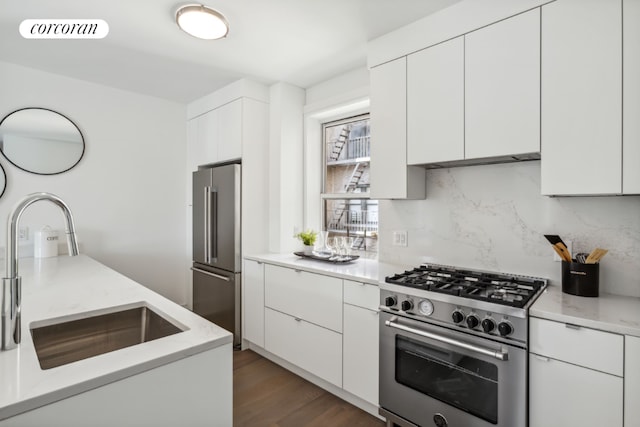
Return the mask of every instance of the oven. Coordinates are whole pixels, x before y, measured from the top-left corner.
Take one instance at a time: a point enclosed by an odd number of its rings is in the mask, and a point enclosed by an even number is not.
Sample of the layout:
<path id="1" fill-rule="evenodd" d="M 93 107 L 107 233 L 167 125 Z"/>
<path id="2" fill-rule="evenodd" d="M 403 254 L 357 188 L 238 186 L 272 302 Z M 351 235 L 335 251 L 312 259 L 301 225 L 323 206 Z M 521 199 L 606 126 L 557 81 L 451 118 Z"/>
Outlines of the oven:
<path id="1" fill-rule="evenodd" d="M 487 427 L 491 426 L 510 427 L 525 427 L 527 420 L 527 358 L 525 349 L 511 344 L 468 333 L 462 328 L 445 326 L 404 316 L 400 310 L 386 310 L 381 306 L 380 321 L 380 412 L 387 420 L 388 426 L 415 427 Z"/>

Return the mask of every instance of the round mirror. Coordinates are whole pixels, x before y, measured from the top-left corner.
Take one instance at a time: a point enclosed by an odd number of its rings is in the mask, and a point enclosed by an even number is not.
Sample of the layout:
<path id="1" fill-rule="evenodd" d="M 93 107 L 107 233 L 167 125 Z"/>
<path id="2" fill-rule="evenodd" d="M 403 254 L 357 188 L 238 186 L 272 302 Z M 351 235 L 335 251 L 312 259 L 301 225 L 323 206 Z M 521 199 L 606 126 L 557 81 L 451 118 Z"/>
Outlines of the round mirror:
<path id="1" fill-rule="evenodd" d="M 9 162 L 21 169 L 31 173 L 49 175 L 57 174 L 67 171 L 75 166 L 83 156 L 84 150 L 84 138 L 78 127 L 70 120 L 61 114 L 54 111 L 42 108 L 26 108 L 9 113 L 0 123 L 0 151 Z"/>

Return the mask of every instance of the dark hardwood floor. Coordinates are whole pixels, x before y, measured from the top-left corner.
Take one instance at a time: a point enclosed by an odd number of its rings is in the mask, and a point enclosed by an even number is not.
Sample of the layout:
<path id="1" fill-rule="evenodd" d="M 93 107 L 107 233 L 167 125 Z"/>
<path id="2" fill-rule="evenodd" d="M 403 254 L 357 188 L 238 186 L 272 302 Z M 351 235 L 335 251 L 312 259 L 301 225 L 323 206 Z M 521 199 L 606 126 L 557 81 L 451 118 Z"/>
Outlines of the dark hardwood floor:
<path id="1" fill-rule="evenodd" d="M 233 352 L 233 373 L 234 427 L 383 427 L 385 423 L 270 361 L 249 350 Z"/>

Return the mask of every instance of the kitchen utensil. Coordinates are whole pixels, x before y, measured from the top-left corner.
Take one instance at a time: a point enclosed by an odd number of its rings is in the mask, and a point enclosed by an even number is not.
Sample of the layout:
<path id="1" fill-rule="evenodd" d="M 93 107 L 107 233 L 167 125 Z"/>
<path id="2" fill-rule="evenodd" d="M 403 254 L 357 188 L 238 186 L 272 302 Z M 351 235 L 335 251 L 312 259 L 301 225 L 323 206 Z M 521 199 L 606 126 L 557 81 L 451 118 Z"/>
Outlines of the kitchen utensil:
<path id="1" fill-rule="evenodd" d="M 571 254 L 566 245 L 558 235 L 543 235 L 552 245 L 562 260 L 569 262 L 573 261 L 572 260 Z"/>
<path id="2" fill-rule="evenodd" d="M 590 264 L 598 263 L 602 257 L 608 253 L 608 250 L 600 248 L 595 248 L 588 256 L 585 261 L 585 263 Z"/>
<path id="3" fill-rule="evenodd" d="M 589 254 L 583 253 L 579 253 L 575 255 L 575 259 L 580 263 L 586 263 L 586 259 L 588 255 Z"/>

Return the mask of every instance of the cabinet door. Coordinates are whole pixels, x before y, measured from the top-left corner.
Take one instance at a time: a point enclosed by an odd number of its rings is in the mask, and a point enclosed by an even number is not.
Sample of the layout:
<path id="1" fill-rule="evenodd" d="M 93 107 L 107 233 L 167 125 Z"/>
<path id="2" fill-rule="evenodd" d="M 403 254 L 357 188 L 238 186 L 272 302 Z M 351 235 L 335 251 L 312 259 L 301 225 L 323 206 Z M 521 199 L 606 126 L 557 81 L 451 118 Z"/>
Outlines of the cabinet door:
<path id="1" fill-rule="evenodd" d="M 370 72 L 370 90 L 371 156 L 370 167 L 371 199 L 420 199 L 425 197 L 425 170 L 414 166 L 407 166 L 407 92 L 406 59 L 404 57 L 373 68 Z"/>
<path id="2" fill-rule="evenodd" d="M 407 66 L 407 164 L 421 164 L 464 159 L 464 37 L 459 37 L 408 56 Z"/>
<path id="3" fill-rule="evenodd" d="M 547 427 L 552 426 L 575 427 L 623 427 L 623 378 L 580 367 L 552 359 L 545 358 L 534 354 L 530 354 L 529 363 L 529 407 L 530 427 Z"/>
<path id="4" fill-rule="evenodd" d="M 623 86 L 624 90 L 623 99 L 623 194 L 640 194 L 640 77 L 640 30 L 640 0 L 623 0 L 623 7 L 624 14 L 623 19 L 623 56 L 624 60 L 623 79 Z"/>
<path id="5" fill-rule="evenodd" d="M 342 279 L 270 265 L 265 265 L 265 306 L 338 332 L 342 332 L 342 304 L 343 300 Z"/>
<path id="6" fill-rule="evenodd" d="M 343 389 L 377 406 L 378 402 L 378 380 L 379 376 L 378 367 L 379 340 L 378 327 L 378 312 L 350 305 L 344 303 L 343 362 Z"/>
<path id="7" fill-rule="evenodd" d="M 624 394 L 625 403 L 624 408 L 624 427 L 640 427 L 640 407 L 637 402 L 640 402 L 640 337 L 625 336 L 625 368 L 624 385 L 625 389 Z"/>
<path id="8" fill-rule="evenodd" d="M 470 159 L 513 155 L 540 152 L 540 9 L 535 9 L 475 31 L 465 36 L 465 158 Z"/>
<path id="9" fill-rule="evenodd" d="M 218 108 L 219 123 L 218 144 L 218 160 L 223 161 L 241 158 L 242 152 L 242 98 L 232 102 Z M 249 122 L 247 125 L 252 126 Z"/>
<path id="10" fill-rule="evenodd" d="M 218 161 L 218 136 L 219 116 L 217 108 L 216 110 L 212 110 L 196 118 L 198 123 L 196 143 L 196 157 L 195 161 L 199 165 L 214 163 Z"/>
<path id="11" fill-rule="evenodd" d="M 265 349 L 270 352 L 307 371 L 337 386 L 342 388 L 342 335 L 307 322 L 267 308 L 265 312 Z"/>
<path id="12" fill-rule="evenodd" d="M 559 0 L 542 6 L 541 121 L 541 194 L 550 195 L 615 194 L 621 193 L 622 159 L 622 52 L 621 0 Z"/>
<path id="13" fill-rule="evenodd" d="M 243 338 L 261 347 L 264 347 L 264 264 L 260 262 L 244 259 L 243 282 L 243 291 L 242 296 L 243 306 L 242 310 L 243 316 Z"/>

